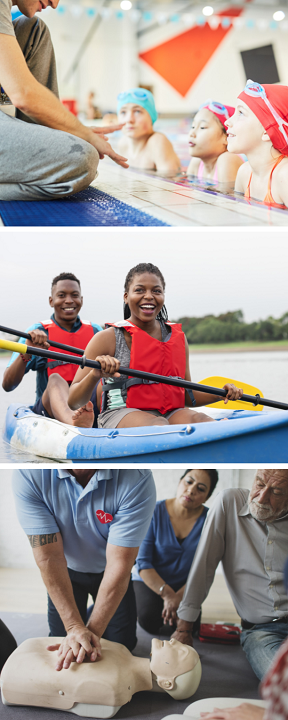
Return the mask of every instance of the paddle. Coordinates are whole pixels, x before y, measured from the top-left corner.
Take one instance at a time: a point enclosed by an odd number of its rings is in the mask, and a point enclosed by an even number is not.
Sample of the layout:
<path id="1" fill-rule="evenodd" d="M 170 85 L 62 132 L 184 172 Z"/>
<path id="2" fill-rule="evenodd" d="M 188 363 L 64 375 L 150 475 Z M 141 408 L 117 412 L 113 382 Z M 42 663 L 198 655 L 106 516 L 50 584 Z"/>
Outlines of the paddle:
<path id="1" fill-rule="evenodd" d="M 128 376 L 135 377 L 169 385 L 217 395 L 221 397 L 226 397 L 226 390 L 187 381 L 181 378 L 168 377 L 120 366 L 119 373 Z M 82 368 L 86 366 L 92 368 L 101 369 L 100 363 L 86 358 L 84 354 L 82 359 L 72 355 L 68 355 L 38 348 L 31 347 L 21 343 L 17 343 L 0 339 L 0 348 L 7 349 L 13 352 L 24 354 L 36 355 L 78 365 Z M 262 405 L 279 409 L 288 410 L 288 404 L 286 404 L 267 399 L 261 398 Z M 242 396 L 242 400 L 255 405 L 260 404 L 260 395 L 250 395 L 246 394 Z"/>
<path id="2" fill-rule="evenodd" d="M 229 378 L 224 378 L 220 376 L 212 376 L 199 381 L 201 385 L 202 384 L 208 385 L 219 388 L 223 388 L 226 383 L 233 384 L 243 389 L 243 393 L 250 395 L 259 395 L 262 399 L 263 393 L 257 388 L 248 384 Z M 264 406 L 259 404 L 256 406 L 251 407 L 248 402 L 242 400 L 231 401 L 230 399 L 226 404 L 221 400 L 214 403 L 209 404 L 209 408 L 214 407 L 218 409 L 224 408 L 225 409 L 234 409 L 238 407 L 241 409 L 246 409 L 258 411 L 262 411 Z"/>
<path id="3" fill-rule="evenodd" d="M 244 392 L 250 395 L 259 395 L 263 398 L 263 393 L 258 389 L 252 386 L 239 381 L 225 378 L 217 376 L 219 377 L 213 377 L 207 378 L 199 382 L 206 385 L 222 388 L 225 384 L 230 383 L 242 388 Z M 241 400 L 235 401 L 229 401 L 225 404 L 222 400 L 209 405 L 209 407 L 223 408 L 228 409 L 232 408 L 234 409 L 238 407 L 242 409 L 247 408 L 251 409 L 251 406 Z M 67 345 L 50 341 L 49 342 L 51 345 L 76 354 L 84 355 L 84 350 Z M 31 336 L 27 333 L 26 333 L 0 325 L 0 330 L 20 337 L 24 337 L 31 340 Z M 252 410 L 259 411 L 263 410 L 263 405 L 252 406 Z"/>
<path id="4" fill-rule="evenodd" d="M 84 355 L 84 350 L 75 347 L 49 340 L 47 336 L 47 341 L 51 346 L 71 352 L 77 355 Z M 0 325 L 0 330 L 8 334 L 17 335 L 15 336 L 23 337 L 27 339 L 32 340 L 31 335 L 28 333 L 22 332 Z"/>

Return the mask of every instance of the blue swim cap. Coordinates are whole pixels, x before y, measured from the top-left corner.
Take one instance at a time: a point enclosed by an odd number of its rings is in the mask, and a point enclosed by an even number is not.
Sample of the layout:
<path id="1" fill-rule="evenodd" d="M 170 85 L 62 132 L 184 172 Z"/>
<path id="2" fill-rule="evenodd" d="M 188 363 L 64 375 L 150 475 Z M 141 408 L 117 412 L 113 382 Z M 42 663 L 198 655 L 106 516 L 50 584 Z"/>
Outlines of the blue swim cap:
<path id="1" fill-rule="evenodd" d="M 122 106 L 128 103 L 136 104 L 142 106 L 149 114 L 151 118 L 153 124 L 157 119 L 158 115 L 155 106 L 154 98 L 151 92 L 143 88 L 133 88 L 133 89 L 120 93 L 117 97 L 117 113 L 118 115 Z"/>

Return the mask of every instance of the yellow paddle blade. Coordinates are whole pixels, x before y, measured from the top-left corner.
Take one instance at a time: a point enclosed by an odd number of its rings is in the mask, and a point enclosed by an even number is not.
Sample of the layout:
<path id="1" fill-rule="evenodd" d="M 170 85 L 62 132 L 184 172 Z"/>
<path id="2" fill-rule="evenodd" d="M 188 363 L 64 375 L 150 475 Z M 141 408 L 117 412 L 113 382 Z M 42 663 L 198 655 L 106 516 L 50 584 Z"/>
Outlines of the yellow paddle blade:
<path id="1" fill-rule="evenodd" d="M 219 388 L 223 388 L 226 383 L 233 384 L 238 388 L 242 388 L 244 394 L 253 395 L 259 394 L 263 398 L 263 393 L 259 389 L 255 387 L 239 381 L 228 378 L 215 376 L 209 377 L 198 382 L 201 384 Z M 259 405 L 255 406 L 251 403 L 239 400 L 235 401 L 230 401 L 230 399 L 226 405 L 222 399 L 217 402 L 210 404 L 206 407 L 213 407 L 221 409 L 242 409 L 260 411 L 263 409 L 263 405 Z"/>
<path id="2" fill-rule="evenodd" d="M 8 350 L 13 352 L 17 352 L 23 354 L 27 353 L 27 345 L 22 343 L 10 341 L 2 339 L 0 339 L 0 348 Z"/>

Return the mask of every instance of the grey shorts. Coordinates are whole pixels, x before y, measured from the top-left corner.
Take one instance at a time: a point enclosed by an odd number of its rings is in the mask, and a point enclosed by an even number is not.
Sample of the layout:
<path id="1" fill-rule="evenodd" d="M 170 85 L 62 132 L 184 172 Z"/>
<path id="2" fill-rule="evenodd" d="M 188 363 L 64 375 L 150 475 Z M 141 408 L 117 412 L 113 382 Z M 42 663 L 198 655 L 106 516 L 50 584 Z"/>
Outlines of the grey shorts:
<path id="1" fill-rule="evenodd" d="M 108 410 L 102 413 L 98 417 L 98 428 L 107 429 L 111 428 L 112 429 L 117 428 L 121 420 L 128 414 L 132 412 L 139 412 L 139 408 L 130 408 L 122 407 L 115 410 Z M 163 417 L 168 420 L 177 412 L 184 409 L 182 408 L 177 408 L 164 414 L 161 413 L 157 410 L 148 410 L 144 411 L 154 416 L 158 416 Z"/>

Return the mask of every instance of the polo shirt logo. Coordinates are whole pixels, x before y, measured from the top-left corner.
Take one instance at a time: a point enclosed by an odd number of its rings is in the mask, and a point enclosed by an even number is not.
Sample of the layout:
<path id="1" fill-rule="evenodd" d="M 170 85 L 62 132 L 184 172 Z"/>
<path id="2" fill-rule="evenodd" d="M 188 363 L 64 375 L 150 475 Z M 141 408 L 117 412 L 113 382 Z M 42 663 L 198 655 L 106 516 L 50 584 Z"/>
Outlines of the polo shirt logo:
<path id="1" fill-rule="evenodd" d="M 102 510 L 100 509 L 96 511 L 96 516 L 99 521 L 103 524 L 109 523 L 113 520 L 113 516 L 109 513 L 106 513 Z"/>

